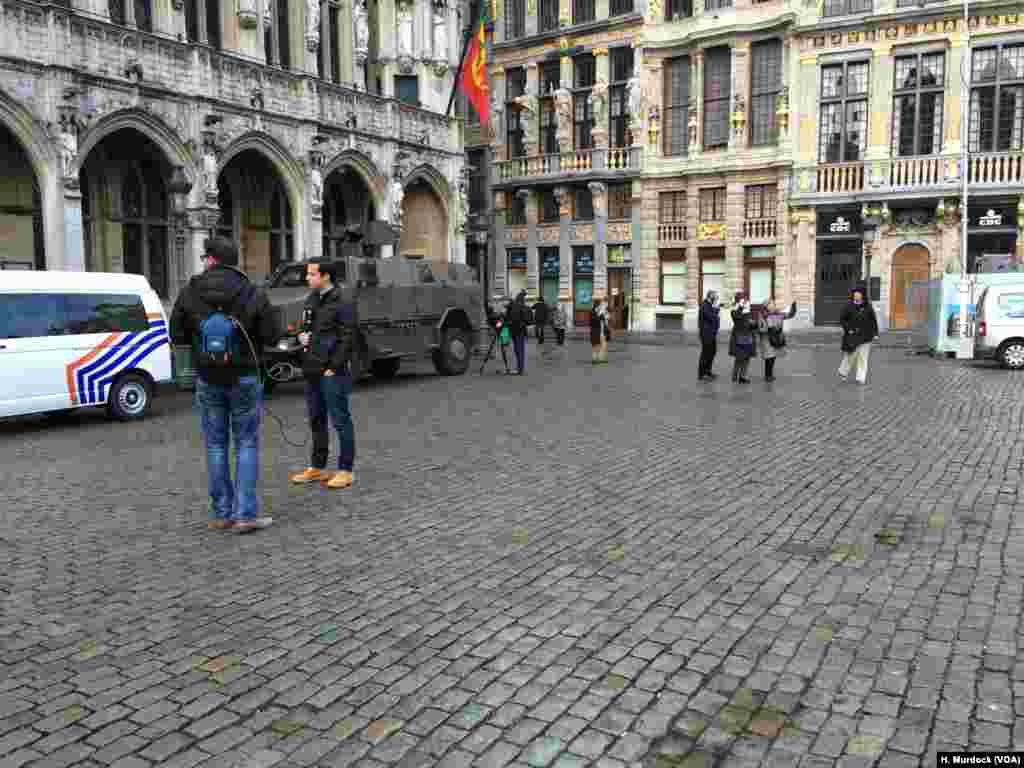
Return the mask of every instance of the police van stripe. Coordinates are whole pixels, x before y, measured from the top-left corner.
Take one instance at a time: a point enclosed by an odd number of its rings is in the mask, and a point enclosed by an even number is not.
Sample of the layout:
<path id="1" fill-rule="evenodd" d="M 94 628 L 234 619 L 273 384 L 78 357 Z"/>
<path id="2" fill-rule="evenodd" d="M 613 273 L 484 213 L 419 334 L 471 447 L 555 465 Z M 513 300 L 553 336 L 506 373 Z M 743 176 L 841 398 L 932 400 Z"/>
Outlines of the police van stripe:
<path id="1" fill-rule="evenodd" d="M 161 338 L 166 339 L 166 334 L 157 331 L 142 335 L 133 334 L 132 338 L 126 339 L 113 350 L 104 360 L 101 366 L 98 360 L 79 373 L 88 388 L 88 401 L 92 403 L 99 402 L 101 398 L 97 398 L 97 382 L 104 377 L 116 375 L 120 370 L 128 367 L 127 362 L 137 351 L 148 343 Z"/>
<path id="2" fill-rule="evenodd" d="M 122 370 L 136 366 L 151 353 L 169 342 L 165 321 L 157 314 L 147 315 L 149 328 L 147 332 L 118 333 L 110 335 L 86 355 L 66 366 L 67 385 L 72 404 L 93 404 L 102 402 L 105 389 Z M 97 396 L 97 384 L 99 384 L 99 396 Z"/>

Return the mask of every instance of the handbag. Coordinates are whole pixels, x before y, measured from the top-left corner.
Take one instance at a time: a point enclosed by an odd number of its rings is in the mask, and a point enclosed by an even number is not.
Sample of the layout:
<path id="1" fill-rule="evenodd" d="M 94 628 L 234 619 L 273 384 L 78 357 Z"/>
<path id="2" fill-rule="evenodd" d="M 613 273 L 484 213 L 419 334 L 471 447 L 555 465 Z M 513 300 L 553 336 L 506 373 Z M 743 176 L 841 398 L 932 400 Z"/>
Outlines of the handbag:
<path id="1" fill-rule="evenodd" d="M 769 330 L 768 338 L 770 346 L 776 349 L 780 349 L 786 346 L 786 340 L 782 329 L 776 329 L 774 328 Z"/>

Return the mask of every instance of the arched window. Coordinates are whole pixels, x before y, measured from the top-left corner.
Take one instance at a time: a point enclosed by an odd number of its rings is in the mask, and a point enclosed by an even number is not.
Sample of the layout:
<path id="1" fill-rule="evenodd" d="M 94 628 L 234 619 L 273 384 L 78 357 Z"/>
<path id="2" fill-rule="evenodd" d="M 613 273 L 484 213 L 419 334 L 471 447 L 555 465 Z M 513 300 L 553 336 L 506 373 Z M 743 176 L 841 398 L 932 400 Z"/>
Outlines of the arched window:
<path id="1" fill-rule="evenodd" d="M 294 251 L 294 232 L 291 208 L 284 187 L 275 177 L 271 184 L 271 194 L 270 205 L 271 215 L 270 248 L 271 272 L 282 262 L 290 260 Z"/>

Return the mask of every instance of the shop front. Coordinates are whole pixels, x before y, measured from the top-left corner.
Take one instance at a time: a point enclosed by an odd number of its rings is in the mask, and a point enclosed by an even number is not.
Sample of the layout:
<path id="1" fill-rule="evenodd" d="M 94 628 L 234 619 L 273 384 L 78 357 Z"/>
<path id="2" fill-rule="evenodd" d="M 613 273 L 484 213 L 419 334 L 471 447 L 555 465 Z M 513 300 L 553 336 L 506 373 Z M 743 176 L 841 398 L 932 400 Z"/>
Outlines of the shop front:
<path id="1" fill-rule="evenodd" d="M 609 312 L 609 322 L 611 330 L 623 331 L 629 328 L 629 319 L 633 295 L 631 245 L 607 245 L 607 261 Z"/>
<path id="2" fill-rule="evenodd" d="M 540 248 L 541 274 L 541 300 L 548 305 L 558 304 L 559 292 L 559 274 L 560 268 L 559 249 L 555 247 Z"/>
<path id="3" fill-rule="evenodd" d="M 1014 270 L 1016 262 L 1015 254 L 1017 246 L 1016 207 L 1014 203 L 1009 201 L 988 201 L 977 205 L 968 205 L 967 269 L 969 273 L 976 274 L 998 273 Z"/>
<path id="4" fill-rule="evenodd" d="M 507 296 L 513 298 L 521 291 L 527 290 L 527 253 L 525 248 L 516 248 L 507 250 L 508 259 L 507 282 Z"/>
<path id="5" fill-rule="evenodd" d="M 862 278 L 863 232 L 860 209 L 819 210 L 817 217 L 815 303 L 814 321 L 817 326 L 838 324 L 843 309 L 848 300 L 850 291 Z"/>
<path id="6" fill-rule="evenodd" d="M 589 327 L 592 308 L 593 294 L 594 253 L 592 246 L 574 246 L 573 251 L 573 277 L 574 325 Z"/>

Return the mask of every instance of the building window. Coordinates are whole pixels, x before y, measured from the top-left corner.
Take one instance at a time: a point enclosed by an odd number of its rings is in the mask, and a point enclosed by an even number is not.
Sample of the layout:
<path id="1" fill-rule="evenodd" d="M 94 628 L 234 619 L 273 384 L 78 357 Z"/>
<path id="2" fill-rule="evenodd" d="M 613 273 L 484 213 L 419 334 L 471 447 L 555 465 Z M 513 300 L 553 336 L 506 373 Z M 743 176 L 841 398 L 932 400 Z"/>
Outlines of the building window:
<path id="1" fill-rule="evenodd" d="M 521 114 L 514 102 L 515 98 L 526 94 L 526 71 L 522 68 L 506 70 L 506 107 L 505 111 L 507 132 L 507 144 L 510 157 L 521 157 L 526 155 L 523 121 Z"/>
<path id="2" fill-rule="evenodd" d="M 607 189 L 608 211 L 608 220 L 630 220 L 632 216 L 631 202 L 632 204 L 632 186 L 629 182 L 622 184 L 610 184 Z"/>
<path id="3" fill-rule="evenodd" d="M 541 223 L 547 223 L 558 222 L 560 218 L 560 213 L 558 201 L 555 197 L 553 189 L 547 189 L 539 192 L 540 202 Z"/>
<path id="4" fill-rule="evenodd" d="M 595 8 L 595 0 L 573 0 L 573 23 L 578 24 L 590 22 L 594 21 L 596 17 Z"/>
<path id="5" fill-rule="evenodd" d="M 516 191 L 510 194 L 511 205 L 509 213 L 509 225 L 517 225 L 521 226 L 527 224 L 527 214 L 526 207 L 527 203 L 525 197 L 520 197 Z"/>
<path id="6" fill-rule="evenodd" d="M 611 17 L 628 14 L 633 12 L 634 6 L 633 0 L 610 0 L 610 12 L 609 14 Z"/>
<path id="7" fill-rule="evenodd" d="M 705 0 L 705 11 L 713 11 L 731 8 L 733 4 L 732 0 Z"/>
<path id="8" fill-rule="evenodd" d="M 506 4 L 505 35 L 506 39 L 510 40 L 522 37 L 525 33 L 525 0 L 507 0 Z"/>
<path id="9" fill-rule="evenodd" d="M 330 59 L 330 79 L 335 83 L 341 83 L 341 63 L 339 37 L 340 33 L 340 6 L 336 3 L 330 1 L 327 5 L 326 24 L 327 28 L 328 44 L 325 48 L 329 53 Z"/>
<path id="10" fill-rule="evenodd" d="M 767 247 L 749 247 L 746 252 L 744 287 L 752 305 L 763 305 L 774 299 L 775 265 L 775 249 L 772 245 Z"/>
<path id="11" fill-rule="evenodd" d="M 418 76 L 395 75 L 395 88 L 396 98 L 401 102 L 414 106 L 419 106 L 418 89 Z"/>
<path id="12" fill-rule="evenodd" d="M 220 0 L 206 0 L 205 4 L 207 25 L 207 41 L 210 46 L 218 51 L 221 47 L 221 11 Z"/>
<path id="13" fill-rule="evenodd" d="M 728 145 L 730 124 L 731 80 L 731 50 L 727 47 L 710 48 L 706 53 L 704 70 L 704 111 L 703 144 L 705 150 L 721 149 Z"/>
<path id="14" fill-rule="evenodd" d="M 112 23 L 118 25 L 123 26 L 126 24 L 126 20 L 124 4 L 124 0 L 108 0 L 108 13 Z"/>
<path id="15" fill-rule="evenodd" d="M 684 191 L 676 191 L 674 192 L 664 192 L 659 195 L 659 223 L 682 223 L 686 221 L 686 213 L 687 193 Z"/>
<path id="16" fill-rule="evenodd" d="M 778 40 L 771 40 L 753 45 L 751 49 L 751 99 L 750 122 L 750 143 L 757 146 L 776 144 L 778 140 L 778 131 L 776 119 L 777 102 L 782 86 L 782 42 Z"/>
<path id="17" fill-rule="evenodd" d="M 610 72 L 611 76 L 610 93 L 610 116 L 609 131 L 610 147 L 624 147 L 628 145 L 626 133 L 628 124 L 627 83 L 633 73 L 634 52 L 632 46 L 624 46 L 610 50 Z"/>
<path id="18" fill-rule="evenodd" d="M 724 249 L 705 249 L 706 253 L 701 254 L 700 266 L 701 270 L 700 277 L 699 295 L 704 298 L 709 291 L 715 291 L 719 296 L 723 296 L 724 292 L 725 264 Z"/>
<path id="19" fill-rule="evenodd" d="M 184 7 L 186 35 L 186 40 L 191 43 L 199 42 L 198 7 L 198 0 L 185 0 Z"/>
<path id="20" fill-rule="evenodd" d="M 725 207 L 727 187 L 718 187 L 720 188 L 704 189 L 700 190 L 699 203 L 699 218 L 701 222 L 717 222 L 724 221 L 726 217 Z"/>
<path id="21" fill-rule="evenodd" d="M 592 221 L 594 217 L 593 203 L 591 191 L 587 186 L 575 188 L 573 197 L 574 205 L 574 212 L 573 219 L 577 221 Z"/>
<path id="22" fill-rule="evenodd" d="M 560 86 L 560 65 L 558 61 L 544 63 L 541 68 L 538 86 L 540 98 L 540 152 L 544 154 L 554 154 L 559 152 L 557 137 L 557 115 L 553 94 Z"/>
<path id="23" fill-rule="evenodd" d="M 687 293 L 687 265 L 685 251 L 680 250 L 663 250 L 659 252 L 660 268 L 659 305 L 685 305 Z"/>
<path id="24" fill-rule="evenodd" d="M 863 159 L 866 141 L 869 62 L 861 61 L 826 66 L 821 69 L 821 84 L 819 162 L 834 163 L 859 161 Z"/>
<path id="25" fill-rule="evenodd" d="M 944 53 L 900 57 L 896 58 L 894 91 L 893 132 L 894 153 L 899 156 L 926 155 L 937 154 L 941 148 L 944 84 Z"/>
<path id="26" fill-rule="evenodd" d="M 558 0 L 540 0 L 539 10 L 538 27 L 540 32 L 556 31 L 559 27 L 559 4 Z"/>
<path id="27" fill-rule="evenodd" d="M 827 17 L 834 16 L 848 15 L 868 12 L 872 10 L 872 0 L 824 0 L 822 15 Z"/>
<path id="28" fill-rule="evenodd" d="M 690 60 L 688 56 L 667 60 L 665 68 L 665 103 L 664 150 L 666 155 L 675 156 L 686 155 L 688 151 L 688 119 L 690 96 Z"/>
<path id="29" fill-rule="evenodd" d="M 778 191 L 776 185 L 753 185 L 745 187 L 745 219 L 754 219 L 775 218 L 777 214 Z"/>
<path id="30" fill-rule="evenodd" d="M 974 152 L 1020 151 L 1024 145 L 1024 42 L 1012 45 L 1002 45 L 975 49 L 972 53 L 972 85 L 970 105 L 969 151 Z"/>
<path id="31" fill-rule="evenodd" d="M 589 149 L 593 147 L 592 136 L 593 118 L 589 101 L 590 92 L 595 80 L 595 62 L 592 54 L 585 54 L 574 58 L 574 136 L 576 149 Z"/>
<path id="32" fill-rule="evenodd" d="M 677 21 L 683 18 L 688 18 L 693 16 L 693 0 L 669 0 L 666 4 L 666 12 L 665 19 L 668 21 Z"/>
<path id="33" fill-rule="evenodd" d="M 151 0 L 134 0 L 135 22 L 138 30 L 151 33 L 153 30 L 152 5 Z"/>
<path id="34" fill-rule="evenodd" d="M 276 10 L 276 22 L 271 34 L 265 34 L 265 40 L 276 40 L 276 62 L 269 57 L 266 62 L 276 64 L 283 68 L 289 68 L 291 64 L 290 49 L 289 6 L 287 0 L 277 0 L 273 3 Z"/>
<path id="35" fill-rule="evenodd" d="M 483 213 L 486 209 L 486 162 L 484 150 L 472 150 L 467 153 L 470 166 L 469 187 L 469 201 L 470 211 L 474 213 Z"/>

